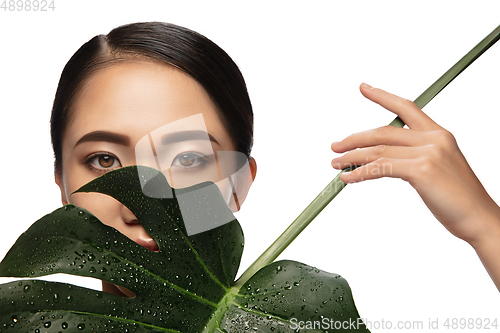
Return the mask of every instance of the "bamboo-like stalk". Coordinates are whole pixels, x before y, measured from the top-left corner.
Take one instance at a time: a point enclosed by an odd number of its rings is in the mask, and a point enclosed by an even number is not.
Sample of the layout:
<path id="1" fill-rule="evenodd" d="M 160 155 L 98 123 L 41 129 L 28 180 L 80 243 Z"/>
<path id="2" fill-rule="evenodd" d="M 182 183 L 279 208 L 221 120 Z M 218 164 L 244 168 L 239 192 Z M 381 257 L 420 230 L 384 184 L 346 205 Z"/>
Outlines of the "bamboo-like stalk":
<path id="1" fill-rule="evenodd" d="M 291 224 L 276 240 L 273 244 L 266 249 L 257 260 L 253 262 L 237 281 L 234 287 L 238 289 L 260 269 L 265 266 L 273 262 L 285 249 L 309 224 L 337 195 L 347 184 L 343 183 L 340 179 L 340 175 L 347 170 L 345 169 L 340 172 Z M 414 102 L 419 108 L 423 108 L 428 103 L 443 89 L 464 70 L 494 44 L 500 39 L 500 26 L 499 26 L 485 38 L 462 58 L 417 98 Z M 389 125 L 402 128 L 405 124 L 399 117 L 396 117 Z"/>

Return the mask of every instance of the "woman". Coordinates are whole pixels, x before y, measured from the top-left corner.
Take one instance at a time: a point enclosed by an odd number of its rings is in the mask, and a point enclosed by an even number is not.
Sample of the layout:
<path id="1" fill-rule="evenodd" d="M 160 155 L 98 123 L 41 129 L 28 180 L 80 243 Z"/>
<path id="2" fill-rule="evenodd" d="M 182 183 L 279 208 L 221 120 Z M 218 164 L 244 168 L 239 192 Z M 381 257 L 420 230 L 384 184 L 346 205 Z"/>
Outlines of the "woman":
<path id="1" fill-rule="evenodd" d="M 97 36 L 84 45 L 72 58 L 63 71 L 54 103 L 51 126 L 55 160 L 55 179 L 60 188 L 63 204 L 71 203 L 88 209 L 104 223 L 112 226 L 138 243 L 155 251 L 155 244 L 128 209 L 112 199 L 98 194 L 71 194 L 74 190 L 106 171 L 136 163 L 134 145 L 161 125 L 175 122 L 202 113 L 214 151 L 237 151 L 245 154 L 249 160 L 248 172 L 232 206 L 235 211 L 243 202 L 256 173 L 256 161 L 249 156 L 252 144 L 252 111 L 243 79 L 236 66 L 224 52 L 202 36 L 180 27 L 158 23 L 142 23 L 118 27 L 105 36 Z M 451 134 L 436 124 L 412 103 L 383 91 L 362 84 L 361 91 L 364 96 L 400 116 L 411 129 L 381 128 L 353 135 L 332 145 L 333 151 L 347 154 L 332 161 L 333 166 L 339 169 L 352 165 L 364 165 L 351 173 L 342 175 L 344 183 L 383 177 L 396 177 L 407 181 L 413 186 L 436 217 L 452 234 L 469 242 L 475 249 L 496 285 L 500 288 L 500 262 L 493 257 L 499 250 L 498 240 L 500 236 L 499 208 L 487 194 L 464 159 Z M 112 285 L 104 285 L 104 290 L 116 293 L 127 292 Z"/>
<path id="2" fill-rule="evenodd" d="M 60 188 L 63 204 L 71 203 L 89 210 L 104 223 L 115 228 L 131 239 L 153 251 L 157 249 L 157 245 L 130 211 L 117 201 L 107 196 L 94 193 L 71 194 L 87 182 L 112 169 L 138 163 L 137 143 L 165 124 L 174 124 L 177 133 L 199 133 L 201 128 L 190 120 L 201 114 L 208 135 L 206 140 L 183 139 L 179 148 L 169 146 L 163 150 L 179 149 L 178 156 L 171 156 L 168 168 L 170 176 L 172 170 L 201 168 L 208 153 L 199 153 L 196 146 L 210 144 L 214 152 L 240 151 L 248 159 L 249 167 L 233 189 L 233 195 L 225 196 L 234 211 L 239 209 L 256 174 L 256 162 L 251 156 L 253 115 L 245 84 L 239 70 L 226 53 L 209 40 L 187 29 L 160 23 L 139 23 L 116 28 L 106 36 L 96 36 L 78 50 L 63 70 L 54 103 L 51 121 L 51 130 L 55 159 L 55 179 Z M 104 291 L 120 293 L 116 286 L 104 283 Z M 176 171 L 173 177 L 174 187 L 180 177 Z M 161 160 L 160 145 L 156 145 L 156 151 Z"/>

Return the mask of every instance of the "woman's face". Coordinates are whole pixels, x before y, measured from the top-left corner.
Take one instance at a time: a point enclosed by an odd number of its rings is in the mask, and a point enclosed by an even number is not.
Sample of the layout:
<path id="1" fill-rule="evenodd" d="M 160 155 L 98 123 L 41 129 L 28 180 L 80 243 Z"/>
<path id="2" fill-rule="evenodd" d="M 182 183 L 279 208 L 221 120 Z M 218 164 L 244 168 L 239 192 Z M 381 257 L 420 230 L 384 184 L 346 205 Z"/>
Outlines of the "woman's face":
<path id="1" fill-rule="evenodd" d="M 128 61 L 100 70 L 89 78 L 75 101 L 72 117 L 63 137 L 62 154 L 62 175 L 56 175 L 56 182 L 61 190 L 63 204 L 71 203 L 88 210 L 100 219 L 103 223 L 113 227 L 134 241 L 152 250 L 157 250 L 157 245 L 134 216 L 131 211 L 110 196 L 97 193 L 72 193 L 86 183 L 112 169 L 136 164 L 136 143 L 150 132 L 164 125 L 202 113 L 213 151 L 233 151 L 235 145 L 219 119 L 215 105 L 199 83 L 183 72 L 169 65 L 143 61 Z M 252 158 L 250 162 L 253 177 L 255 172 L 255 163 Z"/>

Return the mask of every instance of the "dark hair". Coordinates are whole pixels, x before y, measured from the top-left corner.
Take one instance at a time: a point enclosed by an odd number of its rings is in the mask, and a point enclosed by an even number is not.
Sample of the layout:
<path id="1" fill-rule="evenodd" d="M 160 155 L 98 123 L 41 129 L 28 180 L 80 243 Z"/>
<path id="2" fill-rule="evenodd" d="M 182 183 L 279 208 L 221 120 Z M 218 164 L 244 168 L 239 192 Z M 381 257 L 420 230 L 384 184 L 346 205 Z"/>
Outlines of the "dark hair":
<path id="1" fill-rule="evenodd" d="M 251 104 L 243 77 L 237 66 L 227 53 L 206 37 L 186 28 L 161 22 L 145 22 L 125 25 L 115 28 L 106 35 L 97 35 L 79 48 L 67 63 L 62 72 L 53 104 L 51 119 L 51 136 L 55 159 L 55 173 L 62 172 L 62 138 L 71 116 L 72 105 L 85 80 L 93 73 L 114 63 L 140 57 L 169 64 L 185 72 L 201 84 L 215 103 L 222 123 L 233 140 L 237 150 L 249 156 L 253 142 L 253 113 Z"/>

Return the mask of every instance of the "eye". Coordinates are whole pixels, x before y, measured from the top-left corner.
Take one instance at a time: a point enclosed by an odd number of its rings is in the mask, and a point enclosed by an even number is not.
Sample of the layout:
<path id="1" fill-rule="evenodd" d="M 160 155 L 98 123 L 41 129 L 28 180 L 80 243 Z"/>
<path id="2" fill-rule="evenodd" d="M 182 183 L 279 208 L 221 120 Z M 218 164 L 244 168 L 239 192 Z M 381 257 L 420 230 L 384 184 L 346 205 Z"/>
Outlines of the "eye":
<path id="1" fill-rule="evenodd" d="M 208 162 L 208 159 L 203 155 L 199 153 L 193 152 L 183 152 L 175 157 L 172 163 L 172 167 L 185 168 L 194 168 L 202 165 Z"/>
<path id="2" fill-rule="evenodd" d="M 121 164 L 117 157 L 107 153 L 98 153 L 90 155 L 86 160 L 86 163 L 90 170 L 95 170 L 105 172 L 121 167 Z"/>

